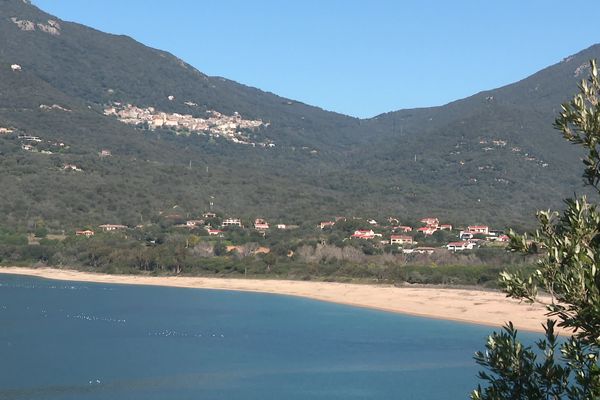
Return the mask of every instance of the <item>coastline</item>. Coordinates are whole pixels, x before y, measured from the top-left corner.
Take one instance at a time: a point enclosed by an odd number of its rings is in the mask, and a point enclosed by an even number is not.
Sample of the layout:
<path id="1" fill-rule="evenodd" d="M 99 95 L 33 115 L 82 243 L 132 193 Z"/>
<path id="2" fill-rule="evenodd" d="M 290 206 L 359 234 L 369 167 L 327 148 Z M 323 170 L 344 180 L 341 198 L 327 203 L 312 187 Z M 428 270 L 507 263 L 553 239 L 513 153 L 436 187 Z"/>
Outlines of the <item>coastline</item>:
<path id="1" fill-rule="evenodd" d="M 157 277 L 133 275 L 113 275 L 64 269 L 15 267 L 0 267 L 0 274 L 24 275 L 56 280 L 116 284 L 141 285 L 267 293 L 303 297 L 311 299 L 408 315 L 482 325 L 497 328 L 511 320 L 518 330 L 533 332 L 543 332 L 542 323 L 546 321 L 544 304 L 529 304 L 510 299 L 500 292 L 465 289 L 406 287 L 396 287 L 389 285 L 356 284 L 329 282 L 296 281 L 286 280 L 203 277 L 187 277 L 175 276 Z"/>

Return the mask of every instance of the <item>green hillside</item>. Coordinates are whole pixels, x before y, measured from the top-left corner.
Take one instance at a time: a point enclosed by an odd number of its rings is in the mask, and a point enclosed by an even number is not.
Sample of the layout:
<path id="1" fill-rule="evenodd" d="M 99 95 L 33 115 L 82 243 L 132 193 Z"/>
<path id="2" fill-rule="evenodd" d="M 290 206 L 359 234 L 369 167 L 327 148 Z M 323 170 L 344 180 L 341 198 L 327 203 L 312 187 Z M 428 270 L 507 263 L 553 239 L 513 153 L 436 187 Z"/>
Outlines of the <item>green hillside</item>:
<path id="1" fill-rule="evenodd" d="M 560 205 L 560 199 L 582 189 L 581 181 L 572 178 L 580 169 L 578 152 L 564 142 L 551 126 L 558 104 L 570 96 L 586 72 L 584 66 L 588 59 L 600 55 L 597 45 L 515 84 L 435 108 L 396 111 L 366 121 L 326 111 L 218 77 L 209 77 L 166 52 L 147 47 L 127 37 L 107 34 L 51 16 L 21 0 L 0 0 L 0 93 L 0 126 L 14 130 L 0 135 L 0 223 L 22 228 L 39 219 L 56 228 L 109 222 L 131 224 L 151 218 L 176 206 L 191 213 L 206 210 L 212 198 L 216 210 L 232 215 L 258 215 L 298 223 L 338 215 L 367 215 L 379 218 L 394 215 L 410 221 L 429 213 L 448 221 L 483 222 L 500 225 L 530 225 L 532 210 Z M 244 133 L 258 142 L 273 142 L 273 148 L 233 143 L 224 136 L 178 132 L 163 128 L 152 130 L 119 122 L 114 116 L 104 116 L 104 109 L 116 104 L 126 104 L 205 119 L 208 110 L 265 122 L 259 129 Z M 23 135 L 39 137 L 40 142 L 29 143 Z M 99 157 L 102 149 L 111 151 L 111 157 Z M 64 170 L 66 164 L 76 166 L 82 171 Z M 19 64 L 21 71 L 12 71 L 11 64 Z"/>

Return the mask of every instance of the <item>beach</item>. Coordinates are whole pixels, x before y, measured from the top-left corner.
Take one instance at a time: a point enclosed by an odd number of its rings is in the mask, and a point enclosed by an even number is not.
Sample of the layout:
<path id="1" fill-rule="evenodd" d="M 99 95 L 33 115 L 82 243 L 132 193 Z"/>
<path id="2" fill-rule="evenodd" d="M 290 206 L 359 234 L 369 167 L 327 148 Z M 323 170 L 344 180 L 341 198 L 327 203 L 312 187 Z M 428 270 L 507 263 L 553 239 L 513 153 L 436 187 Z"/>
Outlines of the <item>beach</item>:
<path id="1" fill-rule="evenodd" d="M 13 267 L 0 267 L 0 273 L 23 275 L 66 281 L 91 282 L 111 284 L 145 285 L 268 293 L 303 297 L 317 300 L 430 318 L 449 320 L 495 327 L 499 327 L 511 320 L 518 330 L 534 332 L 543 332 L 542 323 L 546 321 L 544 305 L 539 303 L 530 304 L 507 298 L 504 293 L 471 289 L 437 288 L 427 287 L 397 287 L 389 285 L 360 284 L 262 279 L 169 276 L 159 277 L 135 275 L 111 275 L 65 269 Z M 546 302 L 551 299 L 541 297 L 541 301 Z"/>

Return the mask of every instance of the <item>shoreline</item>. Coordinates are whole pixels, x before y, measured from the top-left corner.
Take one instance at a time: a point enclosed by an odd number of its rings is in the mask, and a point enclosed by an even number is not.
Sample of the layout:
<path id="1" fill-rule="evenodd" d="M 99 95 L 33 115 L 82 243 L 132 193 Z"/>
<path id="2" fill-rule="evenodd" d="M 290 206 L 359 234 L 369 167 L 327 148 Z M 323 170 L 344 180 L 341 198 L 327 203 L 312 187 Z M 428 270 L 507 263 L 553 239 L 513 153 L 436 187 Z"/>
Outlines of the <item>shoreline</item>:
<path id="1" fill-rule="evenodd" d="M 135 275 L 114 275 L 52 268 L 0 267 L 0 274 L 9 274 L 30 276 L 55 280 L 115 284 L 139 285 L 267 293 L 308 298 L 315 300 L 420 317 L 453 321 L 499 328 L 510 320 L 519 331 L 543 333 L 542 323 L 546 321 L 544 305 L 538 303 L 530 304 L 507 298 L 503 293 L 473 289 L 427 288 L 397 287 L 389 285 L 359 284 L 286 280 L 206 277 L 192 277 L 172 276 L 158 277 Z"/>

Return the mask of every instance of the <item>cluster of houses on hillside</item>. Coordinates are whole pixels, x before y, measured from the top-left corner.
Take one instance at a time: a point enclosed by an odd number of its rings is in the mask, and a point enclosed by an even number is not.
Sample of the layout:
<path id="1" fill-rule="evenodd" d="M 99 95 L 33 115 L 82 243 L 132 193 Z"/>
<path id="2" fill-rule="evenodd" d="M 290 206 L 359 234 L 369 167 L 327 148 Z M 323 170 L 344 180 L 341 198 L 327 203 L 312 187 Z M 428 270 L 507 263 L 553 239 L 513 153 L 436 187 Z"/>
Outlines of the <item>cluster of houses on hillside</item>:
<path id="1" fill-rule="evenodd" d="M 470 225 L 463 229 L 457 230 L 450 224 L 442 224 L 436 217 L 428 217 L 420 220 L 421 226 L 415 227 L 407 225 L 401 225 L 397 218 L 389 218 L 387 224 L 379 225 L 374 219 L 367 219 L 365 225 L 371 225 L 372 229 L 358 229 L 346 240 L 370 240 L 377 246 L 389 245 L 396 246 L 404 253 L 425 253 L 430 254 L 441 249 L 455 252 L 474 249 L 483 243 L 496 242 L 506 242 L 510 239 L 503 231 L 490 229 L 488 225 Z M 179 213 L 166 213 L 161 216 L 167 220 L 177 221 L 171 226 L 176 228 L 199 229 L 204 229 L 210 236 L 223 237 L 227 228 L 251 229 L 264 236 L 272 229 L 287 230 L 298 228 L 297 225 L 280 224 L 272 225 L 264 218 L 257 218 L 247 228 L 240 218 L 230 217 L 220 220 L 215 213 L 209 212 L 203 214 L 201 218 L 185 220 Z M 455 237 L 456 241 L 451 241 L 440 247 L 428 247 L 418 246 L 418 241 L 432 242 L 424 239 L 441 231 L 447 232 L 438 238 L 447 238 Z M 122 231 L 130 228 L 124 225 L 112 224 L 105 224 L 97 227 L 104 232 Z M 345 217 L 339 217 L 332 221 L 323 221 L 317 226 L 322 230 L 330 230 L 340 221 L 346 221 Z M 96 233 L 92 230 L 77 230 L 75 235 L 90 237 Z M 143 228 L 142 224 L 135 228 Z"/>
<path id="2" fill-rule="evenodd" d="M 25 151 L 41 153 L 42 154 L 53 154 L 54 152 L 61 151 L 65 150 L 69 148 L 64 142 L 45 140 L 37 136 L 30 135 L 24 134 L 19 134 L 17 138 L 21 141 L 21 149 Z M 12 129 L 11 131 L 5 133 L 13 133 Z"/>
<path id="3" fill-rule="evenodd" d="M 412 232 L 421 234 L 424 236 L 430 236 L 439 231 L 453 231 L 453 226 L 449 224 L 441 224 L 438 218 L 432 217 L 428 217 L 420 220 L 423 225 L 415 229 L 413 227 L 405 225 L 400 225 L 398 220 L 394 218 L 387 219 L 390 224 L 387 228 L 386 233 L 389 233 L 389 239 L 384 239 L 384 233 L 377 233 L 372 229 L 363 229 L 357 230 L 349 237 L 351 239 L 374 240 L 379 239 L 379 243 L 384 244 L 397 245 L 402 247 L 403 252 L 408 253 L 418 252 L 421 253 L 430 253 L 436 248 L 424 247 L 414 247 L 417 243 Z M 457 237 L 459 241 L 450 242 L 445 245 L 446 249 L 453 252 L 466 250 L 470 250 L 477 246 L 483 241 L 507 242 L 510 239 L 502 231 L 492 230 L 487 226 L 483 225 L 470 225 L 465 229 L 458 232 Z M 333 228 L 337 221 L 324 221 L 319 224 L 321 229 Z M 378 226 L 376 221 L 372 220 L 366 221 L 373 226 Z"/>
<path id="4" fill-rule="evenodd" d="M 205 229 L 209 236 L 215 236 L 222 237 L 225 228 L 232 227 L 237 227 L 242 229 L 245 227 L 240 218 L 227 218 L 223 219 L 220 225 L 216 227 L 208 221 L 217 217 L 215 213 L 209 212 L 203 214 L 203 219 L 190 219 L 181 224 L 173 225 L 177 228 L 198 229 Z M 254 230 L 265 236 L 267 231 L 271 228 L 270 224 L 264 218 L 256 218 L 252 226 Z M 125 230 L 130 228 L 124 225 L 110 224 L 98 225 L 98 228 L 105 232 Z M 95 235 L 95 231 L 88 229 L 84 230 L 76 230 L 76 235 L 89 237 Z M 279 230 L 288 230 L 298 228 L 298 225 L 280 224 L 275 224 L 275 228 Z M 140 228 L 144 225 L 140 225 L 135 228 Z"/>
<path id="5" fill-rule="evenodd" d="M 218 137 L 222 137 L 232 142 L 254 146 L 259 145 L 263 147 L 272 147 L 276 145 L 270 141 L 258 143 L 253 142 L 242 130 L 255 130 L 270 125 L 260 120 L 248 120 L 243 118 L 237 112 L 232 116 L 225 115 L 216 111 L 208 111 L 208 118 L 200 118 L 187 114 L 169 113 L 157 111 L 154 107 L 142 108 L 129 104 L 114 103 L 113 107 L 106 107 L 103 114 L 115 116 L 122 122 L 127 124 L 138 125 L 146 124 L 149 129 L 164 128 L 198 134 L 206 134 Z"/>

